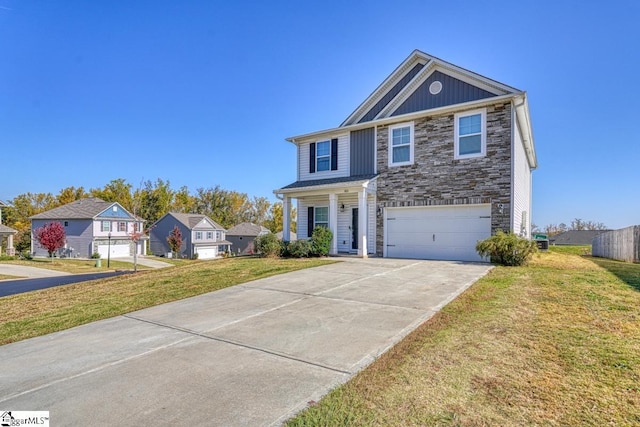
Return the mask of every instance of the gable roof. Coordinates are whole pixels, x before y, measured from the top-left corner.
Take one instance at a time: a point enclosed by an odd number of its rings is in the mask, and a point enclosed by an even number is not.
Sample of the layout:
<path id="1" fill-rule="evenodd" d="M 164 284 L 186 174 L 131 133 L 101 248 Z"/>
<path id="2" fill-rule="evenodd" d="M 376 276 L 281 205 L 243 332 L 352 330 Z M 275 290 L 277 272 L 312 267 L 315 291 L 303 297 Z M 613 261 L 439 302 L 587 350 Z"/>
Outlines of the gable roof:
<path id="1" fill-rule="evenodd" d="M 458 66 L 416 49 L 355 109 L 340 126 L 347 126 L 390 116 L 417 88 L 426 81 L 428 77 L 437 72 L 466 83 L 483 91 L 483 97 L 495 96 L 522 93 L 522 91 Z"/>
<path id="2" fill-rule="evenodd" d="M 347 132 L 400 121 L 465 109 L 477 108 L 500 101 L 513 102 L 517 122 L 531 169 L 537 167 L 527 96 L 525 92 L 463 68 L 418 50 L 414 50 L 338 127 L 288 138 L 287 141 L 297 144 L 332 135 L 343 134 Z M 430 94 L 430 85 L 436 81 L 440 82 L 441 91 L 435 95 Z"/>
<path id="3" fill-rule="evenodd" d="M 122 215 L 109 215 L 107 211 L 111 208 L 115 207 L 121 209 L 132 218 L 136 218 L 125 209 L 118 202 L 107 202 L 98 198 L 83 198 L 59 207 L 34 215 L 29 219 L 50 219 L 55 220 L 78 219 L 93 219 L 100 215 L 106 218 L 112 217 L 117 218 L 122 218 Z"/>
<path id="4" fill-rule="evenodd" d="M 224 228 L 220 225 L 207 216 L 202 214 L 180 213 L 171 212 L 166 214 L 156 222 L 160 221 L 167 216 L 171 216 L 181 223 L 189 229 L 193 229 L 204 220 L 210 224 L 214 229 L 224 230 Z"/>
<path id="5" fill-rule="evenodd" d="M 555 245 L 591 245 L 594 237 L 609 230 L 568 230 L 570 231 L 563 232 L 549 238 L 550 242 Z"/>
<path id="6" fill-rule="evenodd" d="M 271 231 L 263 226 L 248 222 L 238 224 L 231 228 L 227 232 L 227 236 L 257 236 L 261 234 L 269 233 Z"/>
<path id="7" fill-rule="evenodd" d="M 0 233 L 11 234 L 16 234 L 17 232 L 18 231 L 7 226 L 0 224 Z"/>

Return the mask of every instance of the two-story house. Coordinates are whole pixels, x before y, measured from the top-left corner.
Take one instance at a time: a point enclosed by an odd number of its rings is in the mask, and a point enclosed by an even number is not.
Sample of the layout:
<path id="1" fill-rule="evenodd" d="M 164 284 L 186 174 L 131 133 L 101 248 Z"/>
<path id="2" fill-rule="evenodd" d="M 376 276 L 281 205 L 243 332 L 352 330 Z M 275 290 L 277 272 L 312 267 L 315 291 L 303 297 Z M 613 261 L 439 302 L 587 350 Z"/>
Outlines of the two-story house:
<path id="1" fill-rule="evenodd" d="M 210 259 L 222 256 L 226 252 L 230 250 L 231 242 L 226 240 L 226 230 L 220 225 L 205 215 L 199 214 L 175 213 L 167 213 L 150 227 L 150 249 L 153 254 L 163 256 L 171 252 L 167 239 L 177 225 L 182 237 L 182 243 L 179 253 L 179 257 L 193 259 L 196 255 L 200 259 Z"/>
<path id="2" fill-rule="evenodd" d="M 144 220 L 131 214 L 117 202 L 109 202 L 96 198 L 84 198 L 38 214 L 31 217 L 31 251 L 34 256 L 48 256 L 47 250 L 40 247 L 38 243 L 34 238 L 34 231 L 48 223 L 54 221 L 60 222 L 64 227 L 66 238 L 66 246 L 57 252 L 59 256 L 90 258 L 93 253 L 98 253 L 104 258 L 130 257 L 136 251 L 141 255 L 145 255 L 145 246 L 142 241 L 137 244 L 132 240 L 133 233 L 143 230 Z"/>
<path id="3" fill-rule="evenodd" d="M 284 231 L 289 229 L 292 200 L 297 200 L 298 239 L 309 237 L 315 226 L 327 226 L 333 233 L 331 253 L 375 254 L 386 257 L 481 261 L 475 250 L 475 244 L 498 230 L 511 231 L 529 238 L 532 200 L 532 172 L 537 165 L 527 97 L 525 92 L 475 73 L 416 50 L 392 72 L 358 108 L 338 127 L 287 138 L 297 148 L 297 180 L 273 192 L 283 200 Z M 290 239 L 286 231 L 282 239 Z"/>

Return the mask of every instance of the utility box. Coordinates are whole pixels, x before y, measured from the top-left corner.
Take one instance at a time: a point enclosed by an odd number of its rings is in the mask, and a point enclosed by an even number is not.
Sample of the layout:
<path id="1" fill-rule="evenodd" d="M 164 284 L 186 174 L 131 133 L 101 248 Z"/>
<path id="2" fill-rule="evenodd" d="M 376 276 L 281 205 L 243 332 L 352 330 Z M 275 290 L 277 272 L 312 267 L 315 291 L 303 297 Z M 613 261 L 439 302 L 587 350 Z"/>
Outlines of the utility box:
<path id="1" fill-rule="evenodd" d="M 536 239 L 536 243 L 539 250 L 543 251 L 547 251 L 549 248 L 549 240 L 547 239 Z"/>

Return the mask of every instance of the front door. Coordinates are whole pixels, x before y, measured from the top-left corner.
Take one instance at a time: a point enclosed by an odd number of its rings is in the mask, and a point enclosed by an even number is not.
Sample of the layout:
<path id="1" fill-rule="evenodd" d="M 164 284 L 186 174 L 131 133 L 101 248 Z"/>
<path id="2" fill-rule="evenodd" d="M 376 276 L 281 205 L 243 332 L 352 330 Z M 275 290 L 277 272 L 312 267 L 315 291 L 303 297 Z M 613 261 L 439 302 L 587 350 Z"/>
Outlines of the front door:
<path id="1" fill-rule="evenodd" d="M 353 208 L 352 210 L 351 233 L 351 242 L 352 240 L 351 249 L 354 250 L 358 251 L 358 208 Z"/>

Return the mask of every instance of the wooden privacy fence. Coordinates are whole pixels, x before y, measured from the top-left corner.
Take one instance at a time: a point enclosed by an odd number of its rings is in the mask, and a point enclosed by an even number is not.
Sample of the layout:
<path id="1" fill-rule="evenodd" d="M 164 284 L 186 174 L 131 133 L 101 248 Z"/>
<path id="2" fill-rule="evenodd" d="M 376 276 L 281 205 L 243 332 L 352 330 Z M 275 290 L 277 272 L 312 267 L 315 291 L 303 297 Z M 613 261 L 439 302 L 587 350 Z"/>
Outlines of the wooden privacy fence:
<path id="1" fill-rule="evenodd" d="M 592 243 L 592 254 L 597 257 L 601 257 L 630 262 L 640 262 L 640 225 L 638 225 L 616 230 L 605 232 L 593 238 Z"/>

